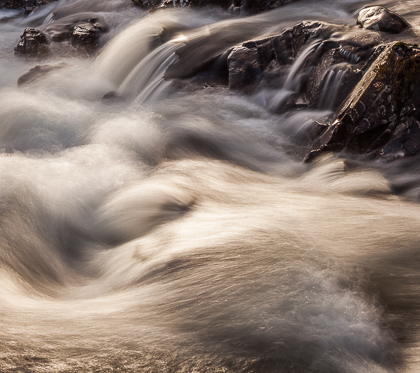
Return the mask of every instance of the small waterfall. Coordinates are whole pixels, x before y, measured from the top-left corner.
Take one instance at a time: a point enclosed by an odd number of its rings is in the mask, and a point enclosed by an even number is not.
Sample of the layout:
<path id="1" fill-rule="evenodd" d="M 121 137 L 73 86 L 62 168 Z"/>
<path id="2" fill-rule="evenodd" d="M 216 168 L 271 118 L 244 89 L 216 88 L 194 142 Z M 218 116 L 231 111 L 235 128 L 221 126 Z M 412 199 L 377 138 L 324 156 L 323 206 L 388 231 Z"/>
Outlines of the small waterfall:
<path id="1" fill-rule="evenodd" d="M 257 94 L 256 97 L 257 101 L 267 108 L 272 112 L 280 112 L 286 104 L 288 99 L 299 90 L 299 81 L 302 75 L 302 70 L 310 55 L 317 49 L 321 42 L 317 41 L 308 46 L 300 53 L 295 61 L 292 65 L 287 76 L 284 84 L 282 88 L 278 90 L 264 90 Z"/>
<path id="2" fill-rule="evenodd" d="M 317 107 L 320 109 L 329 110 L 333 110 L 337 95 L 339 89 L 346 74 L 346 70 L 332 68 L 325 75 L 323 81 L 321 95 Z"/>
<path id="3" fill-rule="evenodd" d="M 106 46 L 95 62 L 93 68 L 96 73 L 108 80 L 112 83 L 117 91 L 121 84 L 125 84 L 127 78 L 139 64 L 142 60 L 148 56 L 154 48 L 162 42 L 160 36 L 164 30 L 180 28 L 178 20 L 178 13 L 159 12 L 143 19 L 125 29 Z"/>
<path id="4" fill-rule="evenodd" d="M 137 96 L 137 99 L 141 102 L 150 101 L 148 100 L 156 99 L 165 88 L 170 83 L 163 78 L 165 72 L 168 67 L 178 59 L 174 52 L 183 44 L 168 42 L 157 48 L 147 56 L 140 61 L 137 65 L 127 76 L 118 88 L 116 93 L 120 96 L 129 97 Z"/>
<path id="5" fill-rule="evenodd" d="M 285 89 L 291 90 L 295 90 L 296 83 L 300 76 L 299 71 L 300 73 L 302 69 L 309 56 L 312 54 L 321 43 L 320 41 L 316 41 L 305 48 L 298 56 L 296 60 L 293 64 L 287 76 L 284 86 Z"/>

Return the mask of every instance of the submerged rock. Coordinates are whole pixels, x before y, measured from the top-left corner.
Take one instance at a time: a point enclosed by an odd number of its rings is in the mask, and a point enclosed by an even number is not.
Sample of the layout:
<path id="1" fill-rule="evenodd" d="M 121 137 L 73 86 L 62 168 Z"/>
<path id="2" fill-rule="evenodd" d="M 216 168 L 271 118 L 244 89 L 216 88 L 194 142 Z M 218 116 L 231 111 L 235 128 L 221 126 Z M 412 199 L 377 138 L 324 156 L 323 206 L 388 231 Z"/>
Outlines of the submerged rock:
<path id="1" fill-rule="evenodd" d="M 398 33 L 411 26 L 409 24 L 404 18 L 384 7 L 380 6 L 371 6 L 363 9 L 359 12 L 357 19 L 357 24 L 361 27 L 371 30 L 389 32 L 394 33 Z"/>
<path id="2" fill-rule="evenodd" d="M 44 57 L 49 54 L 50 50 L 49 45 L 48 47 L 49 42 L 48 37 L 41 31 L 32 27 L 27 27 L 24 31 L 18 44 L 15 48 L 15 54 L 25 56 L 28 58 L 40 58 Z"/>
<path id="3" fill-rule="evenodd" d="M 65 62 L 59 64 L 55 65 L 37 65 L 29 70 L 28 72 L 19 77 L 17 84 L 20 86 L 24 85 L 29 84 L 43 77 L 47 74 L 52 71 L 58 70 L 66 66 Z"/>
<path id="4" fill-rule="evenodd" d="M 420 49 L 416 46 L 408 45 L 401 42 L 396 42 L 378 47 L 379 55 L 361 79 L 339 111 L 333 124 L 318 138 L 308 159 L 326 151 L 344 150 L 359 154 L 365 154 L 375 158 L 379 157 L 389 160 L 402 156 L 418 154 L 420 149 Z"/>

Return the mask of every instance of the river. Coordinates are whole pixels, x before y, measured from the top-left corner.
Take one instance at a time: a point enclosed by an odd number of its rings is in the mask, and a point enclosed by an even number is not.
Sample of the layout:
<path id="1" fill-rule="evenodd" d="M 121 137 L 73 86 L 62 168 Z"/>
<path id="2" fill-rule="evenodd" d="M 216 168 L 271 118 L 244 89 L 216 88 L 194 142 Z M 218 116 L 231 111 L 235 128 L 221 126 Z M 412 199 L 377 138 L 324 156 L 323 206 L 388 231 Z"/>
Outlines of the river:
<path id="1" fill-rule="evenodd" d="M 9 9 L 0 11 L 0 372 L 365 372 L 418 372 L 420 368 L 420 228 L 420 167 L 417 157 L 386 163 L 329 154 L 309 164 L 301 162 L 302 143 L 315 120 L 332 114 L 326 95 L 320 108 L 275 114 L 272 109 L 283 92 L 262 88 L 248 95 L 219 85 L 202 87 L 191 80 L 164 80 L 164 73 L 177 59 L 175 52 L 182 47 L 191 53 L 186 68 L 246 40 L 275 34 L 303 20 L 319 20 L 343 24 L 343 32 L 355 23 L 355 13 L 368 2 L 351 0 L 299 1 L 269 12 L 251 16 L 235 15 L 216 9 L 169 9 L 149 14 L 131 5 L 131 1 L 103 0 L 59 1 L 28 17 Z M 91 11 L 106 19 L 109 26 L 100 53 L 90 57 L 59 53 L 42 62 L 16 57 L 13 51 L 25 26 L 47 24 L 51 19 Z M 416 35 L 420 34 L 420 2 L 395 0 L 382 2 L 412 23 Z M 60 64 L 64 65 L 29 84 L 17 87 L 17 79 L 37 64 Z M 292 89 L 300 66 L 293 65 L 287 89 Z M 166 44 L 157 45 L 155 41 L 164 29 L 168 36 Z M 102 99 L 110 91 L 115 97 Z"/>

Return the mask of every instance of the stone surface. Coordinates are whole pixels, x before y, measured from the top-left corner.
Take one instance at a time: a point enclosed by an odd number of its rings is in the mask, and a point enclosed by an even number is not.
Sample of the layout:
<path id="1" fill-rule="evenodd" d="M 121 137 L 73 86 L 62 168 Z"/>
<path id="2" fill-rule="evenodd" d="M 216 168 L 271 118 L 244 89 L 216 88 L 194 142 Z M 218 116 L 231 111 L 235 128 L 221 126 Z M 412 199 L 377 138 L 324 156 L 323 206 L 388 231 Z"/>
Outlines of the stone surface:
<path id="1" fill-rule="evenodd" d="M 80 23 L 74 27 L 71 37 L 70 41 L 72 46 L 76 48 L 77 50 L 91 54 L 96 50 L 99 44 L 99 39 L 104 30 L 100 23 L 98 23 L 96 19 L 90 19 L 89 22 Z"/>
<path id="2" fill-rule="evenodd" d="M 32 27 L 27 27 L 24 31 L 18 44 L 15 48 L 15 54 L 27 57 L 28 58 L 41 58 L 46 56 L 50 53 L 49 42 L 48 37 L 44 33 L 39 30 Z"/>
<path id="3" fill-rule="evenodd" d="M 49 3 L 57 0 L 0 0 L 0 8 L 17 9 L 23 9 L 28 13 L 32 12 L 37 6 Z"/>
<path id="4" fill-rule="evenodd" d="M 256 13 L 276 8 L 298 0 L 132 0 L 134 4 L 143 8 L 153 10 L 170 7 L 189 7 L 212 6 L 223 7 L 221 8 L 228 9 L 233 12 Z"/>
<path id="5" fill-rule="evenodd" d="M 108 31 L 108 27 L 101 17 L 96 16 L 94 13 L 81 13 L 71 16 L 65 17 L 54 22 L 41 26 L 37 29 L 31 28 L 26 28 L 15 50 L 17 55 L 23 55 L 29 57 L 43 57 L 49 54 L 67 54 L 76 51 L 90 55 L 96 51 L 100 45 L 100 37 Z"/>
<path id="6" fill-rule="evenodd" d="M 410 26 L 406 20 L 397 14 L 384 7 L 380 6 L 373 6 L 362 9 L 359 13 L 357 19 L 357 24 L 365 29 L 395 33 L 399 33 Z"/>
<path id="7" fill-rule="evenodd" d="M 378 47 L 379 55 L 363 76 L 336 116 L 335 122 L 318 138 L 308 159 L 326 151 L 346 150 L 351 153 L 364 154 L 374 158 L 381 158 L 389 160 L 403 156 L 418 154 L 420 147 L 420 48 L 400 42 L 395 42 L 387 45 Z"/>
<path id="8" fill-rule="evenodd" d="M 231 89 L 248 91 L 260 85 L 277 89 L 285 84 L 286 75 L 292 70 L 292 65 L 296 64 L 296 71 L 301 77 L 300 83 L 295 81 L 294 87 L 297 101 L 311 107 L 328 109 L 337 107 L 346 97 L 361 78 L 365 69 L 371 64 L 370 57 L 375 51 L 374 46 L 380 43 L 381 39 L 373 35 L 366 36 L 364 31 L 349 32 L 347 38 L 341 37 L 339 41 L 331 39 L 331 35 L 340 31 L 341 26 L 320 22 L 303 22 L 280 34 L 265 39 L 246 42 L 232 49 L 227 60 L 229 75 L 229 85 Z"/>

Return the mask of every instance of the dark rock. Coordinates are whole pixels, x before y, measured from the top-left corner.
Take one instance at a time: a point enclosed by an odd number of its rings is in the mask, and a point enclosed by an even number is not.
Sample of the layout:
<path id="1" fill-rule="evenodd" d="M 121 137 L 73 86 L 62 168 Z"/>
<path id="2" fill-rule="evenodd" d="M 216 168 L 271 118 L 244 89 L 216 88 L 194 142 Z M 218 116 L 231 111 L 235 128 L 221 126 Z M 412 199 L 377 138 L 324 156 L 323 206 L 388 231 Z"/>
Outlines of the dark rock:
<path id="1" fill-rule="evenodd" d="M 349 152 L 387 159 L 409 155 L 418 154 L 420 146 L 420 48 L 399 42 L 395 42 L 380 48 L 381 52 L 374 62 L 369 68 L 339 111 L 333 124 L 318 138 L 308 159 L 328 150 L 345 150 Z"/>
<path id="2" fill-rule="evenodd" d="M 357 20 L 357 24 L 365 29 L 395 33 L 399 33 L 410 26 L 406 20 L 397 14 L 391 11 L 384 7 L 380 6 L 371 6 L 363 9 L 359 12 Z"/>
<path id="3" fill-rule="evenodd" d="M 68 16 L 48 24 L 40 27 L 42 31 L 49 35 L 50 39 L 54 42 L 59 42 L 66 41 L 71 39 L 75 29 L 79 26 L 89 23 L 93 25 L 96 30 L 92 33 L 98 32 L 102 34 L 108 31 L 108 27 L 103 19 L 96 14 L 92 12 L 87 12 Z M 87 27 L 90 29 L 93 27 L 89 26 Z"/>
<path id="4" fill-rule="evenodd" d="M 331 39 L 331 35 L 337 32 L 342 26 L 319 22 L 311 22 L 301 23 L 279 35 L 260 40 L 249 41 L 233 48 L 227 59 L 229 74 L 229 87 L 238 90 L 252 90 L 255 86 L 260 85 L 277 89 L 285 83 L 285 76 L 291 69 L 291 64 L 298 64 L 299 81 L 293 82 L 297 100 L 300 94 L 304 96 L 299 99 L 311 107 L 328 109 L 337 107 L 347 96 L 362 77 L 363 73 L 374 60 L 370 60 L 371 55 L 375 52 L 375 46 L 382 40 L 374 35 L 365 36 L 363 31 L 355 31 L 349 34 L 349 38 Z"/>
<path id="5" fill-rule="evenodd" d="M 36 29 L 29 27 L 25 30 L 17 47 L 15 48 L 16 54 L 24 55 L 28 57 L 43 57 L 50 54 L 74 52 L 73 46 L 79 52 L 91 54 L 99 47 L 101 34 L 102 35 L 108 31 L 108 27 L 104 21 L 93 13 L 82 13 L 69 16 L 46 25 L 43 25 Z M 65 41 L 71 42 L 68 44 L 64 44 Z"/>
<path id="6" fill-rule="evenodd" d="M 230 8 L 232 11 L 236 12 L 257 13 L 269 10 L 274 9 L 287 4 L 293 2 L 293 0 L 234 0 Z"/>
<path id="7" fill-rule="evenodd" d="M 280 7 L 281 6 L 298 0 L 132 0 L 134 4 L 143 8 L 153 10 L 170 7 L 191 7 L 214 6 L 221 7 L 224 9 L 229 9 L 233 12 L 237 12 L 256 13 Z"/>
<path id="8" fill-rule="evenodd" d="M 70 39 L 71 45 L 77 49 L 77 50 L 89 53 L 89 54 L 94 52 L 98 46 L 99 38 L 104 30 L 100 23 L 96 22 L 96 19 L 92 19 L 87 22 L 79 24 L 75 26 Z"/>
<path id="9" fill-rule="evenodd" d="M 37 6 L 52 2 L 57 0 L 0 0 L 0 8 L 17 9 L 24 9 L 26 13 L 29 13 L 33 11 Z"/>
<path id="10" fill-rule="evenodd" d="M 44 33 L 39 30 L 32 27 L 27 27 L 24 31 L 18 44 L 15 48 L 15 54 L 25 56 L 28 58 L 40 58 L 44 57 L 49 54 L 50 50 L 49 45 L 48 47 L 49 42 L 48 37 Z"/>
<path id="11" fill-rule="evenodd" d="M 41 78 L 50 72 L 53 71 L 60 69 L 66 66 L 66 64 L 65 63 L 61 63 L 57 65 L 37 65 L 31 69 L 20 77 L 19 78 L 17 83 L 19 87 L 20 86 L 32 83 L 40 78 Z"/>

